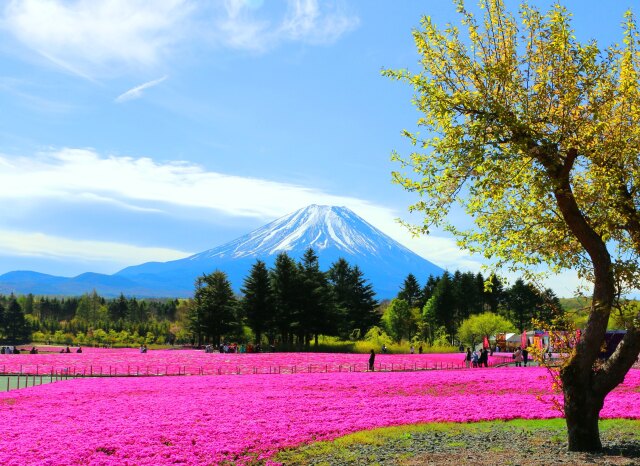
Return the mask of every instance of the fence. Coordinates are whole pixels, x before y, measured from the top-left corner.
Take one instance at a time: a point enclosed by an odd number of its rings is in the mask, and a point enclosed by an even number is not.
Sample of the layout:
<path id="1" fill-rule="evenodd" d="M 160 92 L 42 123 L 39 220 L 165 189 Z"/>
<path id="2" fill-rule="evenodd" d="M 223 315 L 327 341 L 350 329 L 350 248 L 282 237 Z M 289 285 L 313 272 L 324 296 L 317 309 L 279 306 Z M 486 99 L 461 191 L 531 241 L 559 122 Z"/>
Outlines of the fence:
<path id="1" fill-rule="evenodd" d="M 365 372 L 370 369 L 365 361 L 358 363 L 277 365 L 259 366 L 254 366 L 246 364 L 228 365 L 215 367 L 175 365 L 151 366 L 130 365 L 100 366 L 72 366 L 60 367 L 33 365 L 20 365 L 18 371 L 8 372 L 6 365 L 1 367 L 0 376 L 48 377 L 53 380 L 83 377 L 116 377 L 149 376 L 240 375 L 275 374 L 318 373 L 353 372 Z M 374 367 L 375 372 L 383 372 L 441 370 L 459 370 L 466 369 L 466 363 L 436 362 L 430 362 L 426 361 L 422 363 L 417 362 L 411 363 L 404 362 L 398 363 L 377 363 Z M 498 357 L 489 362 L 489 367 L 504 365 L 512 362 L 511 358 Z"/>
<path id="2" fill-rule="evenodd" d="M 27 374 L 5 375 L 0 378 L 0 392 L 42 385 L 63 380 L 66 380 L 77 377 L 67 372 L 60 371 L 55 373 L 35 375 L 37 374 Z"/>

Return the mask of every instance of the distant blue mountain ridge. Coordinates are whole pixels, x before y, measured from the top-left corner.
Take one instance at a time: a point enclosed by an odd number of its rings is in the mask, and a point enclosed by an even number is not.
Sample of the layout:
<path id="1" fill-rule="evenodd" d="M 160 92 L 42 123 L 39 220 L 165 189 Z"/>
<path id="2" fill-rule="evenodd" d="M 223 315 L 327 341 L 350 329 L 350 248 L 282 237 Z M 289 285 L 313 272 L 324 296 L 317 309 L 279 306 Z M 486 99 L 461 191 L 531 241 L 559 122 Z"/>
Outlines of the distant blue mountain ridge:
<path id="1" fill-rule="evenodd" d="M 260 258 L 271 268 L 278 254 L 284 252 L 298 261 L 309 247 L 313 248 L 318 255 L 322 270 L 326 270 L 341 257 L 353 265 L 358 265 L 374 289 L 379 299 L 395 297 L 408 273 L 412 273 L 423 282 L 429 275 L 440 276 L 444 270 L 406 248 L 371 225 L 346 207 L 311 205 L 274 221 L 228 243 L 182 259 L 166 262 L 150 262 L 126 268 L 112 275 L 93 273 L 86 273 L 70 278 L 61 277 L 28 271 L 13 271 L 0 276 L 0 293 L 48 295 L 78 295 L 95 290 L 102 296 L 111 297 L 121 295 L 143 297 L 191 297 L 197 276 L 219 270 L 225 272 L 237 292 L 254 264 Z"/>

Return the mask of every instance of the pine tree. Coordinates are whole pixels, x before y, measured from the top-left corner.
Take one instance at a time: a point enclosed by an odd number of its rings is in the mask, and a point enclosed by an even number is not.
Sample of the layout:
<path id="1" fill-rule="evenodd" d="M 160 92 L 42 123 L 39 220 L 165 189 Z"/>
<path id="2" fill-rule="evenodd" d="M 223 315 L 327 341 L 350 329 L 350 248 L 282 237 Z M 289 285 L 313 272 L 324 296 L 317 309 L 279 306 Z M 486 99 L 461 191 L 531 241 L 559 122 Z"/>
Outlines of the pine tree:
<path id="1" fill-rule="evenodd" d="M 300 294 L 301 282 L 299 270 L 294 260 L 285 252 L 279 254 L 276 258 L 273 269 L 270 271 L 270 275 L 274 297 L 275 316 L 274 323 L 284 344 L 291 344 L 293 341 L 293 332 L 298 324 L 297 320 L 300 307 Z"/>
<path id="2" fill-rule="evenodd" d="M 262 335 L 272 327 L 274 322 L 274 298 L 268 271 L 265 263 L 258 259 L 251 269 L 249 275 L 245 278 L 243 286 L 241 290 L 244 295 L 242 302 L 242 308 L 248 325 L 254 333 L 256 343 L 260 344 Z"/>
<path id="3" fill-rule="evenodd" d="M 431 297 L 432 297 L 440 277 L 435 277 L 430 274 L 425 285 L 423 288 L 422 293 L 424 301 L 423 307 Z"/>
<path id="4" fill-rule="evenodd" d="M 300 267 L 302 283 L 300 328 L 299 337 L 309 344 L 309 336 L 313 334 L 317 347 L 319 334 L 335 334 L 337 330 L 333 297 L 328 282 L 326 274 L 320 270 L 319 259 L 313 248 L 309 248 L 304 253 Z"/>
<path id="5" fill-rule="evenodd" d="M 119 297 L 115 300 L 111 301 L 108 305 L 108 309 L 109 317 L 112 321 L 124 320 L 128 317 L 129 313 L 129 303 L 125 296 L 121 293 Z"/>
<path id="6" fill-rule="evenodd" d="M 421 309 L 424 304 L 422 290 L 416 277 L 410 272 L 405 279 L 401 288 L 397 295 L 397 299 L 402 299 L 412 308 L 417 307 Z"/>
<path id="7" fill-rule="evenodd" d="M 12 295 L 9 300 L 7 308 L 4 314 L 4 324 L 2 330 L 6 342 L 11 345 L 14 345 L 26 343 L 30 340 L 31 330 L 22 311 L 21 307 L 14 296 Z"/>
<path id="8" fill-rule="evenodd" d="M 333 293 L 338 321 L 338 333 L 343 339 L 365 335 L 368 330 L 379 322 L 380 318 L 376 311 L 378 304 L 371 284 L 367 282 L 363 273 L 358 266 L 351 267 L 343 257 L 330 266 L 328 273 L 329 280 Z"/>
<path id="9" fill-rule="evenodd" d="M 438 327 L 444 327 L 447 335 L 454 335 L 456 330 L 454 308 L 455 302 L 453 294 L 451 275 L 446 271 L 440 278 L 432 296 L 423 308 L 423 320 L 429 330 L 428 334 L 432 339 Z"/>
<path id="10" fill-rule="evenodd" d="M 542 299 L 536 289 L 530 284 L 526 284 L 522 279 L 518 279 L 506 292 L 508 308 L 508 313 L 506 317 L 514 323 L 520 332 L 523 332 L 530 323 L 532 318 L 537 317 L 537 309 L 542 303 Z"/>
<path id="11" fill-rule="evenodd" d="M 194 296 L 196 315 L 194 321 L 194 328 L 199 329 L 207 341 L 216 345 L 220 343 L 223 336 L 233 329 L 236 322 L 236 306 L 237 302 L 227 275 L 223 272 L 217 270 L 210 274 L 203 274 L 196 282 L 196 290 Z"/>

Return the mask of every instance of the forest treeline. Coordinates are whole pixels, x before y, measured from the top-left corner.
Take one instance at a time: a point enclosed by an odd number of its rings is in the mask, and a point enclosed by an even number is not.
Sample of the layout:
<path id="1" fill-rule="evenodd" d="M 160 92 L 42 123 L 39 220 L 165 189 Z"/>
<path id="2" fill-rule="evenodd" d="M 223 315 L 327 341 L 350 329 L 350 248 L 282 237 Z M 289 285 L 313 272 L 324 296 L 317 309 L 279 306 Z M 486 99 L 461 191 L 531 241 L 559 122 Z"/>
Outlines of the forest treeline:
<path id="1" fill-rule="evenodd" d="M 257 260 L 243 281 L 240 294 L 235 293 L 225 273 L 217 270 L 196 279 L 193 299 L 140 299 L 122 296 L 108 300 L 94 292 L 78 297 L 0 296 L 0 341 L 6 344 L 23 343 L 30 341 L 88 345 L 187 344 L 217 344 L 222 341 L 255 342 L 289 348 L 304 348 L 317 343 L 320 334 L 352 341 L 386 335 L 393 341 L 409 340 L 441 345 L 454 343 L 458 329 L 464 320 L 475 314 L 491 312 L 501 315 L 522 331 L 533 318 L 545 320 L 563 311 L 559 301 L 549 289 L 541 293 L 535 287 L 520 280 L 507 289 L 498 277 L 459 271 L 426 277 L 423 286 L 413 274 L 408 274 L 394 299 L 378 302 L 372 286 L 358 267 L 341 258 L 324 271 L 320 269 L 318 257 L 313 249 L 308 249 L 299 262 L 282 252 L 269 269 L 263 261 Z"/>

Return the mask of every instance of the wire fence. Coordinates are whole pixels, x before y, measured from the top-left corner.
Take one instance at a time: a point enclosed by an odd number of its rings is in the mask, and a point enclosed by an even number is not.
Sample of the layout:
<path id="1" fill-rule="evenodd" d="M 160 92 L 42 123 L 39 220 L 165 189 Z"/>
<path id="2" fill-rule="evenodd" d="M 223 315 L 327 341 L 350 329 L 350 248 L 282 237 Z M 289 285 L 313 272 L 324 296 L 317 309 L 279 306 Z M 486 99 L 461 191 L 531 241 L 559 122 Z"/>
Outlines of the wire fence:
<path id="1" fill-rule="evenodd" d="M 0 392 L 14 390 L 23 388 L 39 386 L 45 384 L 76 378 L 74 375 L 63 371 L 59 371 L 49 374 L 42 374 L 38 375 L 34 374 L 28 374 L 6 375 L 0 377 Z"/>
<path id="2" fill-rule="evenodd" d="M 120 365 L 108 366 L 73 366 L 59 367 L 35 365 L 21 365 L 17 371 L 8 371 L 5 365 L 0 372 L 0 381 L 4 379 L 6 390 L 28 386 L 28 381 L 31 381 L 31 386 L 72 378 L 95 377 L 185 376 L 238 375 L 320 373 L 369 372 L 369 365 L 365 362 L 359 363 L 273 365 L 259 366 L 244 364 L 220 366 L 216 367 L 204 366 L 167 365 L 161 366 Z M 406 372 L 436 370 L 461 370 L 468 369 L 466 363 L 436 362 L 426 362 L 409 363 L 405 362 L 395 363 L 381 362 L 374 365 L 374 372 Z M 509 358 L 494 358 L 488 363 L 488 367 L 503 366 L 513 361 Z"/>

